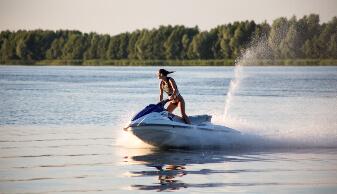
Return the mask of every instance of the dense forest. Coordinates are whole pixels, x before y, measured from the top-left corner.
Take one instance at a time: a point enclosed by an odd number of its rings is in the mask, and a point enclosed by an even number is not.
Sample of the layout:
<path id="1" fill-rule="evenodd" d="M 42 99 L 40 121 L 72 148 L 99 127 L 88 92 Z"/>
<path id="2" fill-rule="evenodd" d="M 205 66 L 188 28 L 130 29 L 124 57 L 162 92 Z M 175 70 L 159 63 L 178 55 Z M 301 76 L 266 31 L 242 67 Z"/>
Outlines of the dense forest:
<path id="1" fill-rule="evenodd" d="M 175 26 L 161 26 L 156 29 L 144 29 L 123 33 L 113 36 L 94 33 L 83 33 L 79 31 L 61 30 L 57 31 L 41 30 L 36 30 L 28 31 L 24 30 L 14 31 L 2 31 L 0 35 L 0 63 L 5 64 L 11 61 L 29 62 L 33 63 L 37 61 L 46 60 L 77 60 L 81 61 L 90 60 L 197 60 L 201 59 L 210 60 L 219 60 L 234 59 L 238 57 L 251 41 L 260 37 L 267 37 L 268 46 L 273 54 L 273 59 L 337 59 L 337 17 L 333 17 L 328 23 L 320 23 L 319 15 L 312 14 L 298 19 L 295 16 L 289 19 L 283 17 L 277 19 L 270 25 L 266 22 L 258 24 L 253 21 L 246 21 L 236 22 L 218 26 L 208 31 L 202 31 L 197 27 L 187 27 L 179 25 Z"/>

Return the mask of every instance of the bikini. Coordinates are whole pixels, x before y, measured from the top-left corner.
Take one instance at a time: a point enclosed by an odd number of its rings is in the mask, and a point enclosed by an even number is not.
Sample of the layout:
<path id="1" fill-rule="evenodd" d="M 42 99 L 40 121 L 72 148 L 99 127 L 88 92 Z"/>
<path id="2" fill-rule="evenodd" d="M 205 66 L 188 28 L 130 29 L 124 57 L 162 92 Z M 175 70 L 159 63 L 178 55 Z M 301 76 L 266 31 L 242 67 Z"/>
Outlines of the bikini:
<path id="1" fill-rule="evenodd" d="M 161 82 L 163 88 L 163 92 L 164 91 L 166 92 L 168 96 L 169 96 L 173 95 L 172 88 L 173 88 L 170 83 L 169 80 L 172 78 L 168 77 L 167 76 L 166 84 L 163 80 L 162 83 Z M 176 99 L 180 94 L 178 90 L 176 90 L 176 94 L 174 98 L 175 101 Z M 172 103 L 176 104 L 179 102 L 174 102 Z"/>

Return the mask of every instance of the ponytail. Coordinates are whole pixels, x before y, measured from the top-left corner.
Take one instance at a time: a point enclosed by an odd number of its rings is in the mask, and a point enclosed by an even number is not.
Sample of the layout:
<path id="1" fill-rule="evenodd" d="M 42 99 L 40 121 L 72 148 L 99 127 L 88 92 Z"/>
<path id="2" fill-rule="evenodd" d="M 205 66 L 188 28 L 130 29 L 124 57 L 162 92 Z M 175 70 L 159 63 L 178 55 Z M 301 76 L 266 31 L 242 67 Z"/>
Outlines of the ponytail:
<path id="1" fill-rule="evenodd" d="M 174 71 L 168 71 L 164 69 L 159 69 L 159 73 L 165 75 L 163 76 L 167 76 L 169 74 L 174 73 Z"/>

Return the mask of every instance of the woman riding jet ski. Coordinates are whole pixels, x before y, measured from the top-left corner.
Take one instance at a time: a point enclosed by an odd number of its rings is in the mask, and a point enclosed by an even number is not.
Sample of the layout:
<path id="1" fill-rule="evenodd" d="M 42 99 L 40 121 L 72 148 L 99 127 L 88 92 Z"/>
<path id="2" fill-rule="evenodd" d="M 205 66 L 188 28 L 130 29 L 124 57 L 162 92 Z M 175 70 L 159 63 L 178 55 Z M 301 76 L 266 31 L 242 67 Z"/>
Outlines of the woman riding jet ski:
<path id="1" fill-rule="evenodd" d="M 174 79 L 170 77 L 167 77 L 167 75 L 173 73 L 173 71 L 168 71 L 164 69 L 160 69 L 157 74 L 158 78 L 162 80 L 160 83 L 160 101 L 164 100 L 163 99 L 163 91 L 165 91 L 169 97 L 170 103 L 167 108 L 167 111 L 171 113 L 172 112 L 174 111 L 177 106 L 179 106 L 181 111 L 182 118 L 186 124 L 191 124 L 191 122 L 185 112 L 185 102 L 183 98 L 179 92 L 176 84 Z"/>
<path id="2" fill-rule="evenodd" d="M 150 104 L 134 116 L 128 126 L 124 128 L 125 131 L 129 131 L 146 143 L 159 147 L 193 147 L 206 146 L 215 142 L 208 140 L 213 137 L 219 140 L 219 136 L 224 135 L 224 141 L 233 134 L 239 134 L 239 132 L 237 131 L 223 126 L 212 124 L 210 115 L 197 115 L 188 117 L 185 112 L 185 106 L 183 98 L 179 93 L 173 79 L 165 76 L 169 73 L 165 70 L 159 70 L 158 75 L 159 79 L 167 79 L 160 84 L 160 102 L 157 104 Z M 182 114 L 182 118 L 171 113 L 177 106 L 179 104 Z M 167 94 L 171 94 L 168 100 L 163 100 L 162 91 L 168 90 Z M 167 102 L 171 102 L 168 106 L 167 110 L 163 107 Z M 210 137 L 207 139 L 203 138 L 205 137 Z M 202 142 L 205 140 L 210 142 Z"/>

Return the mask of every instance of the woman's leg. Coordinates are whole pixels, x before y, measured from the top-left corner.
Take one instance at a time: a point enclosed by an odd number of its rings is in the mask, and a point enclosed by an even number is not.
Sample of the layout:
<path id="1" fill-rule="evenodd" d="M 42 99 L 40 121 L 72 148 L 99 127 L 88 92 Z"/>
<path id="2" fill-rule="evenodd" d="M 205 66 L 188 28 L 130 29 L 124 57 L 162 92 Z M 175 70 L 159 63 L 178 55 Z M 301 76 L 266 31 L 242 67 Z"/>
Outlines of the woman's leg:
<path id="1" fill-rule="evenodd" d="M 185 103 L 183 98 L 181 97 L 179 100 L 179 104 L 181 112 L 182 117 L 186 124 L 191 124 L 191 122 L 189 118 L 186 114 L 185 109 Z"/>
<path id="2" fill-rule="evenodd" d="M 179 104 L 170 102 L 167 108 L 167 111 L 171 113 L 175 110 L 178 105 Z"/>

